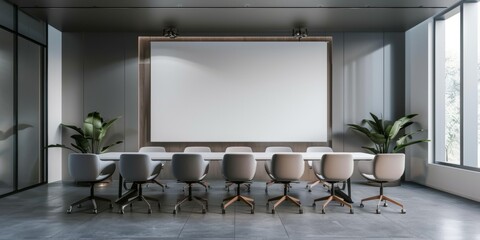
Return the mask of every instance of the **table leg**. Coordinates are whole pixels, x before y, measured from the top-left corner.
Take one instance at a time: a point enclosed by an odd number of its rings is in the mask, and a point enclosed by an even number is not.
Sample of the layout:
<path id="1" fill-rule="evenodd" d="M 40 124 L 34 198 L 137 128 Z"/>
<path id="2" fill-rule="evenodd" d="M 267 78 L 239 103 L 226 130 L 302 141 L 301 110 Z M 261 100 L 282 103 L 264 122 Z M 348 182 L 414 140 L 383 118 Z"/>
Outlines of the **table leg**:
<path id="1" fill-rule="evenodd" d="M 347 181 L 348 189 L 348 196 L 350 197 L 351 201 L 352 204 L 353 202 L 352 196 L 351 193 L 351 179 L 350 177 Z"/>
<path id="2" fill-rule="evenodd" d="M 123 178 L 121 174 L 119 172 L 119 181 L 118 194 L 118 198 L 121 198 L 122 194 L 123 180 Z"/>

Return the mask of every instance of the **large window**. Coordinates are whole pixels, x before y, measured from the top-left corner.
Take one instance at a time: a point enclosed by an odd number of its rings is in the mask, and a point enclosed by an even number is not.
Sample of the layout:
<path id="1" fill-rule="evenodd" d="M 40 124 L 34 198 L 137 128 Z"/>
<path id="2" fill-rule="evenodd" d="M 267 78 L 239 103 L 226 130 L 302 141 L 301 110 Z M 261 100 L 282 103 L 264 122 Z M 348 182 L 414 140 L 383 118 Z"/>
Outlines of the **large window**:
<path id="1" fill-rule="evenodd" d="M 480 168 L 480 155 L 478 154 L 480 147 L 480 111 L 480 36 L 480 19 L 478 15 L 480 8 L 480 3 L 463 3 L 454 8 L 443 15 L 436 18 L 435 23 L 435 124 L 436 128 L 435 135 L 435 146 L 436 162 L 456 166 Z"/>

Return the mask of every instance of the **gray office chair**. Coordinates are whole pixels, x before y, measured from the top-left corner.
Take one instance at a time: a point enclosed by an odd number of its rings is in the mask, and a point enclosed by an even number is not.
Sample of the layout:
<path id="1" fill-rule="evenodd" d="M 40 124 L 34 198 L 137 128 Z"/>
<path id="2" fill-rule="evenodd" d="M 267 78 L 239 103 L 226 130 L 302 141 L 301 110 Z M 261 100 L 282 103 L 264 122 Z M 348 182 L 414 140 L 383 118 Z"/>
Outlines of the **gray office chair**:
<path id="1" fill-rule="evenodd" d="M 343 206 L 348 206 L 350 209 L 350 213 L 353 214 L 354 212 L 351 204 L 348 203 L 341 198 L 335 195 L 335 183 L 342 182 L 347 180 L 353 175 L 353 158 L 352 154 L 324 154 L 321 161 L 317 161 L 313 163 L 313 167 L 319 180 L 324 181 L 330 183 L 331 187 L 330 192 L 330 196 L 319 198 L 314 200 L 313 206 L 315 207 L 317 201 L 325 201 L 322 207 L 322 213 L 325 214 L 325 209 L 328 204 L 332 201 L 337 201 Z"/>
<path id="2" fill-rule="evenodd" d="M 190 147 L 186 147 L 184 150 L 185 153 L 200 153 L 211 152 L 211 151 L 210 147 L 202 146 L 188 146 Z M 206 180 L 203 180 L 197 183 L 201 185 L 205 188 L 205 191 L 209 191 L 207 190 L 211 187 L 210 186 Z M 207 163 L 207 167 L 206 167 L 204 175 L 202 179 L 207 175 L 209 171 L 209 167 L 210 163 L 208 161 Z"/>
<path id="3" fill-rule="evenodd" d="M 184 202 L 193 200 L 202 206 L 202 213 L 206 213 L 208 209 L 208 202 L 206 199 L 195 196 L 192 195 L 192 184 L 196 183 L 200 183 L 206 175 L 205 174 L 206 169 L 208 166 L 208 162 L 204 161 L 204 160 L 201 154 L 187 153 L 181 153 L 172 155 L 172 169 L 174 177 L 179 181 L 188 184 L 188 195 L 182 199 L 177 202 L 172 213 L 175 214 L 180 210 L 180 207 Z"/>
<path id="4" fill-rule="evenodd" d="M 401 214 L 407 213 L 402 204 L 388 197 L 383 194 L 383 184 L 389 182 L 399 180 L 403 174 L 405 167 L 405 155 L 400 153 L 395 154 L 378 154 L 374 157 L 373 161 L 363 161 L 359 162 L 359 169 L 362 176 L 371 181 L 375 182 L 380 183 L 380 194 L 375 196 L 363 199 L 361 201 L 360 207 L 364 207 L 363 201 L 378 200 L 376 211 L 377 215 L 381 213 L 379 206 L 383 200 L 384 202 L 384 206 L 387 207 L 387 201 L 392 203 L 401 207 Z M 369 166 L 367 165 L 372 164 Z"/>
<path id="5" fill-rule="evenodd" d="M 271 160 L 268 160 L 264 162 L 264 167 L 267 174 L 270 178 L 271 180 L 267 182 L 266 181 L 265 193 L 268 193 L 268 187 L 273 184 L 275 183 L 273 175 L 271 173 Z M 290 147 L 280 146 L 274 146 L 270 147 L 265 148 L 265 152 L 272 153 L 284 153 L 293 152 L 293 151 Z"/>
<path id="6" fill-rule="evenodd" d="M 251 147 L 243 146 L 231 146 L 226 148 L 225 153 L 252 153 L 253 151 Z M 225 188 L 228 192 L 230 190 L 230 186 L 234 184 L 235 183 L 230 182 L 227 180 L 226 180 L 225 184 Z M 248 192 L 250 192 L 251 188 L 251 187 L 250 183 L 243 183 L 242 185 L 246 187 Z"/>
<path id="7" fill-rule="evenodd" d="M 307 153 L 314 152 L 333 152 L 332 148 L 328 147 L 320 146 L 315 146 L 313 147 L 308 147 L 306 150 Z M 313 187 L 321 183 L 321 181 L 317 179 L 317 180 L 310 182 L 306 185 L 306 189 L 307 188 L 309 192 L 311 192 Z M 313 169 L 312 164 L 313 164 L 312 161 L 307 161 L 307 163 L 310 169 Z"/>
<path id="8" fill-rule="evenodd" d="M 122 154 L 120 157 L 120 172 L 125 180 L 133 183 L 132 188 L 137 188 L 137 195 L 129 199 L 125 202 L 119 202 L 120 206 L 120 213 L 123 214 L 126 206 L 129 205 L 132 207 L 133 202 L 140 201 L 144 201 L 148 208 L 148 214 L 152 213 L 151 207 L 147 199 L 153 201 L 157 201 L 159 209 L 160 208 L 160 204 L 159 200 L 154 198 L 143 195 L 142 184 L 150 182 L 157 177 L 160 172 L 162 168 L 162 163 L 157 161 L 152 161 L 148 154 L 134 153 L 130 153 L 128 154 Z"/>
<path id="9" fill-rule="evenodd" d="M 90 186 L 90 195 L 80 200 L 75 202 L 70 205 L 67 211 L 70 214 L 72 211 L 73 206 L 78 205 L 76 206 L 81 207 L 81 204 L 86 201 L 91 201 L 93 206 L 93 213 L 97 214 L 97 207 L 96 200 L 99 200 L 108 202 L 110 208 L 113 208 L 112 201 L 108 199 L 96 196 L 95 196 L 94 192 L 94 188 L 95 184 L 103 181 L 110 177 L 114 173 L 116 166 L 114 162 L 110 161 L 101 161 L 96 154 L 78 153 L 70 153 L 68 160 L 68 167 L 70 175 L 73 177 L 74 181 L 81 183 L 88 183 Z"/>
<path id="10" fill-rule="evenodd" d="M 166 149 L 164 147 L 160 146 L 148 146 L 146 147 L 141 147 L 139 150 L 140 153 L 165 152 L 166 152 Z M 164 192 L 166 187 L 167 188 L 168 188 L 167 184 L 163 184 L 156 180 L 156 178 L 155 178 L 151 180 L 153 181 L 152 182 L 162 187 L 162 191 Z M 162 170 L 164 168 L 165 164 L 164 162 L 161 162 L 162 166 Z"/>
<path id="11" fill-rule="evenodd" d="M 280 196 L 268 199 L 267 206 L 268 209 L 270 201 L 276 201 L 272 209 L 272 213 L 275 213 L 276 207 L 286 200 L 291 202 L 299 207 L 299 213 L 302 214 L 303 212 L 302 206 L 300 200 L 288 195 L 289 183 L 299 181 L 304 172 L 305 163 L 301 154 L 291 154 L 285 153 L 283 154 L 274 154 L 271 161 L 271 172 L 275 182 L 280 183 L 284 185 L 284 194 Z"/>
<path id="12" fill-rule="evenodd" d="M 228 153 L 224 155 L 222 162 L 222 172 L 226 180 L 229 182 L 237 185 L 237 190 L 235 196 L 223 199 L 221 207 L 223 215 L 225 213 L 225 209 L 230 205 L 237 201 L 241 201 L 245 203 L 251 207 L 251 213 L 254 214 L 254 199 L 243 196 L 240 193 L 240 185 L 246 183 L 250 183 L 253 178 L 255 174 L 256 168 L 256 160 L 252 154 L 244 153 Z"/>

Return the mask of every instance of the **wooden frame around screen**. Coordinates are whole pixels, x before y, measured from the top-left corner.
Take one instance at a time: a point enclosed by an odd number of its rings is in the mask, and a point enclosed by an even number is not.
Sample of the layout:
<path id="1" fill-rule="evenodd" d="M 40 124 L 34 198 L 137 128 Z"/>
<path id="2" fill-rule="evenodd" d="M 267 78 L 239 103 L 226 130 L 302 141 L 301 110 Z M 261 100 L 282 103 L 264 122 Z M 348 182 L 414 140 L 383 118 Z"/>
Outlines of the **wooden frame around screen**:
<path id="1" fill-rule="evenodd" d="M 331 146 L 332 134 L 332 70 L 332 37 L 328 36 L 320 36 L 299 38 L 291 37 L 178 37 L 174 38 L 150 36 L 143 36 L 138 38 L 139 82 L 138 80 L 139 102 L 139 107 L 138 111 L 139 117 L 138 121 L 139 139 L 139 147 L 146 146 L 160 145 L 167 146 L 174 144 L 179 145 L 179 143 L 159 143 L 150 141 L 150 86 L 151 82 L 150 61 L 150 42 L 196 42 L 201 41 L 216 42 L 214 41 L 222 42 L 226 41 L 235 42 L 247 41 L 256 42 L 269 42 L 282 41 L 286 42 L 303 41 L 316 41 L 327 42 L 327 88 L 328 97 L 327 110 L 328 114 L 327 121 L 327 126 L 328 130 L 327 135 L 328 142 L 316 142 L 312 143 L 308 142 L 290 142 L 281 143 L 277 142 L 273 143 L 253 143 L 233 142 L 209 143 L 203 142 L 197 144 L 206 145 L 210 145 L 214 144 L 227 146 L 236 145 L 247 145 L 260 147 L 264 145 L 300 145 L 304 146 L 317 145 L 324 145 Z M 180 151 L 183 146 L 178 146 L 176 150 L 175 146 L 170 151 Z M 195 145 L 195 142 L 181 144 L 184 145 Z"/>

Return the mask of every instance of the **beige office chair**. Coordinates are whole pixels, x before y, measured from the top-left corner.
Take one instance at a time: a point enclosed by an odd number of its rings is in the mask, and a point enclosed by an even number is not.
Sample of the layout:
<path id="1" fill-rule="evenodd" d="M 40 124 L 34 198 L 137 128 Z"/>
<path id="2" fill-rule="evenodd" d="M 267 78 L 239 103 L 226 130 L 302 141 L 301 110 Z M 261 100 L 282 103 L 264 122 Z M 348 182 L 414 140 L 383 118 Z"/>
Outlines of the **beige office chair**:
<path id="1" fill-rule="evenodd" d="M 184 150 L 185 153 L 202 153 L 211 152 L 211 151 L 210 147 L 202 146 L 188 146 L 190 147 L 186 147 Z M 198 184 L 202 185 L 205 189 L 205 191 L 209 191 L 207 190 L 211 187 L 210 186 L 206 180 L 203 180 L 208 173 L 210 164 L 211 163 L 207 162 L 207 166 L 205 170 L 204 177 L 203 175 L 202 181 L 198 182 Z"/>
<path id="2" fill-rule="evenodd" d="M 312 147 L 308 147 L 306 150 L 307 153 L 316 152 L 333 152 L 332 148 L 323 146 L 314 146 Z M 317 180 L 310 182 L 306 185 L 306 189 L 307 188 L 309 192 L 311 192 L 313 187 L 321 183 L 321 181 L 317 179 Z M 312 164 L 313 164 L 312 161 L 307 161 L 307 163 L 310 169 L 313 169 Z"/>
<path id="3" fill-rule="evenodd" d="M 335 183 L 336 183 L 348 180 L 352 176 L 354 163 L 352 154 L 324 154 L 321 161 L 317 161 L 313 163 L 314 171 L 320 173 L 316 174 L 319 180 L 327 182 L 331 184 L 330 195 L 325 197 L 319 198 L 314 200 L 313 206 L 315 207 L 317 201 L 325 201 L 322 207 L 322 213 L 325 214 L 325 209 L 328 204 L 332 201 L 338 201 L 341 205 L 350 207 L 350 213 L 353 214 L 354 212 L 351 204 L 348 203 L 341 198 L 335 195 Z"/>
<path id="4" fill-rule="evenodd" d="M 380 194 L 375 196 L 363 199 L 361 201 L 360 207 L 364 207 L 363 201 L 378 200 L 376 211 L 377 215 L 381 213 L 379 206 L 383 200 L 384 202 L 384 206 L 387 207 L 387 201 L 392 203 L 401 207 L 401 214 L 407 213 L 402 204 L 388 197 L 383 194 L 383 184 L 389 182 L 399 180 L 403 174 L 405 167 L 405 155 L 400 153 L 395 154 L 378 154 L 374 157 L 373 161 L 363 161 L 359 162 L 359 170 L 362 176 L 371 181 L 375 182 L 380 183 Z"/>
<path id="5" fill-rule="evenodd" d="M 286 200 L 291 202 L 299 207 L 299 213 L 302 214 L 303 212 L 302 206 L 300 200 L 289 195 L 288 194 L 289 183 L 298 181 L 303 174 L 305 165 L 303 158 L 301 154 L 290 154 L 286 153 L 282 154 L 278 153 L 273 155 L 271 162 L 271 173 L 276 183 L 280 183 L 284 185 L 284 193 L 283 195 L 268 199 L 267 206 L 268 209 L 270 201 L 276 201 L 272 209 L 272 213 L 274 214 L 277 206 Z"/>
<path id="6" fill-rule="evenodd" d="M 271 180 L 267 182 L 266 181 L 265 193 L 268 193 L 268 187 L 273 184 L 275 183 L 273 175 L 271 173 L 271 160 L 268 160 L 264 162 L 264 167 L 267 174 L 270 178 Z M 280 146 L 270 146 L 272 147 L 267 147 L 265 150 L 265 152 L 270 153 L 286 153 L 293 152 L 293 151 L 290 147 Z"/>
<path id="7" fill-rule="evenodd" d="M 128 199 L 124 202 L 118 202 L 120 205 L 120 213 L 123 214 L 126 206 L 129 205 L 132 209 L 132 204 L 137 201 L 144 201 L 148 208 L 148 214 L 152 213 L 151 207 L 147 199 L 158 203 L 158 207 L 160 208 L 160 204 L 159 200 L 154 198 L 143 195 L 142 184 L 148 183 L 157 177 L 160 172 L 162 168 L 162 163 L 157 161 L 152 161 L 148 154 L 134 153 L 130 153 L 128 154 L 122 154 L 120 157 L 120 172 L 125 180 L 133 183 L 133 187 L 137 189 L 137 195 L 133 197 Z"/>
<path id="8" fill-rule="evenodd" d="M 200 183 L 206 175 L 205 174 L 206 169 L 208 166 L 208 162 L 204 161 L 204 160 L 201 154 L 187 153 L 182 153 L 178 154 L 174 154 L 172 157 L 172 169 L 174 177 L 177 178 L 178 181 L 183 182 L 188 185 L 188 195 L 182 199 L 177 202 L 172 213 L 175 214 L 180 211 L 180 207 L 184 202 L 193 200 L 202 206 L 202 213 L 206 213 L 208 209 L 208 202 L 206 199 L 195 196 L 192 195 L 192 184 L 196 183 Z"/>
<path id="9" fill-rule="evenodd" d="M 90 186 L 90 195 L 80 200 L 75 202 L 70 205 L 67 211 L 70 214 L 72 211 L 73 206 L 78 205 L 76 206 L 81 207 L 81 204 L 86 201 L 91 201 L 93 206 L 93 213 L 97 214 L 97 207 L 96 200 L 99 200 L 108 202 L 110 208 L 114 208 L 113 207 L 111 200 L 101 197 L 95 196 L 94 192 L 94 188 L 95 184 L 103 181 L 110 177 L 114 173 L 116 166 L 114 162 L 110 161 L 101 161 L 98 156 L 94 154 L 80 153 L 70 153 L 68 160 L 68 167 L 70 175 L 73 177 L 74 181 L 81 183 L 88 183 Z"/>
<path id="10" fill-rule="evenodd" d="M 162 152 L 166 152 L 166 150 L 164 147 L 160 146 L 147 146 L 145 147 L 141 147 L 139 150 L 140 153 Z M 163 184 L 156 180 L 156 178 L 155 178 L 151 180 L 153 181 L 152 182 L 160 186 L 161 187 L 163 192 L 165 191 L 165 188 L 168 188 L 167 184 Z M 165 162 L 161 162 L 161 165 L 162 169 L 164 168 L 165 164 Z"/>
<path id="11" fill-rule="evenodd" d="M 240 185 L 246 183 L 250 183 L 253 178 L 255 174 L 256 168 L 256 160 L 252 154 L 244 153 L 228 153 L 224 155 L 222 162 L 222 172 L 226 180 L 231 183 L 237 185 L 236 194 L 235 196 L 229 197 L 224 199 L 221 206 L 223 215 L 225 213 L 225 209 L 230 205 L 237 201 L 241 201 L 245 203 L 251 207 L 251 213 L 254 214 L 254 199 L 243 196 L 240 193 Z"/>
<path id="12" fill-rule="evenodd" d="M 251 147 L 243 146 L 231 146 L 226 148 L 225 153 L 252 153 L 253 151 Z M 225 185 L 225 189 L 228 191 L 230 191 L 230 186 L 234 184 L 235 183 L 230 182 L 227 180 L 226 179 Z M 246 187 L 248 192 L 250 192 L 251 187 L 250 183 L 246 182 L 246 183 L 241 184 Z"/>

